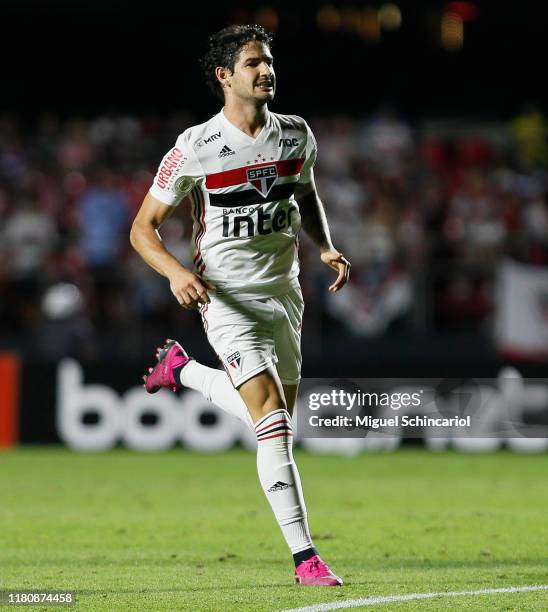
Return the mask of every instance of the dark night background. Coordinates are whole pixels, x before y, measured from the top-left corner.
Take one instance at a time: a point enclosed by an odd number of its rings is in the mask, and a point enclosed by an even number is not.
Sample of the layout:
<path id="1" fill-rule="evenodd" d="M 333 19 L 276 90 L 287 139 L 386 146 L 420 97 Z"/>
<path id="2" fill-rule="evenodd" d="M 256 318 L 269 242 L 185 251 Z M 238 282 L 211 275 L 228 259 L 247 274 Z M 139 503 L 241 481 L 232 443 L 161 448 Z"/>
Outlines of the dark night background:
<path id="1" fill-rule="evenodd" d="M 465 45 L 459 53 L 448 53 L 439 45 L 439 19 L 446 2 L 400 2 L 403 18 L 399 31 L 383 33 L 378 45 L 366 42 L 352 31 L 320 32 L 316 25 L 316 12 L 324 3 L 280 2 L 271 3 L 280 16 L 274 49 L 279 82 L 276 110 L 306 114 L 312 106 L 315 111 L 341 111 L 357 114 L 374 110 L 380 104 L 391 101 L 410 117 L 462 112 L 484 115 L 507 115 L 517 112 L 524 101 L 535 100 L 546 106 L 543 60 L 547 56 L 546 11 L 542 3 L 475 2 L 479 17 L 465 23 Z M 234 21 L 255 21 L 257 11 L 267 5 L 253 2 L 217 3 L 97 1 L 87 2 L 5 0 L 1 3 L 0 48 L 2 79 L 2 106 L 31 116 L 46 109 L 69 114 L 92 114 L 117 107 L 125 112 L 169 112 L 183 107 L 209 114 L 216 110 L 216 102 L 204 87 L 197 61 L 204 49 L 207 35 Z M 336 6 L 363 8 L 365 3 L 330 3 Z"/>

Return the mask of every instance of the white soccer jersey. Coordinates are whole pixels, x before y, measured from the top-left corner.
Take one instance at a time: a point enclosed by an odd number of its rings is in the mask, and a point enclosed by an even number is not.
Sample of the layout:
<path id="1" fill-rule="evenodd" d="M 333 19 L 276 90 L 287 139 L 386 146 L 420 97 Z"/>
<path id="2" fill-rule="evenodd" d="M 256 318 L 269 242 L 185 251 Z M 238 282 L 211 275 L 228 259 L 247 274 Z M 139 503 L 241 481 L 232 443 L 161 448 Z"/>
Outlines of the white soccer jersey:
<path id="1" fill-rule="evenodd" d="M 310 128 L 302 118 L 269 112 L 266 124 L 255 140 L 230 122 L 222 111 L 205 123 L 189 128 L 179 136 L 174 147 L 163 158 L 150 191 L 153 196 L 168 205 L 175 206 L 188 194 L 192 203 L 194 264 L 196 272 L 215 286 L 218 291 L 237 294 L 241 299 L 280 295 L 298 283 L 297 237 L 300 227 L 299 207 L 293 195 L 297 183 L 306 183 L 311 180 L 316 154 L 316 143 Z"/>

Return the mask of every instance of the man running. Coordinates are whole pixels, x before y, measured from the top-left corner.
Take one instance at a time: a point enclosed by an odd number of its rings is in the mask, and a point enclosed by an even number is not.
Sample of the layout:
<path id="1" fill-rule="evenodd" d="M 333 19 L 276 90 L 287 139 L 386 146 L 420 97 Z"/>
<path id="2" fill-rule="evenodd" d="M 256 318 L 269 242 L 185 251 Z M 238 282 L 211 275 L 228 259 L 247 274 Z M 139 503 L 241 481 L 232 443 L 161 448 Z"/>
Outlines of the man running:
<path id="1" fill-rule="evenodd" d="M 257 465 L 259 480 L 295 561 L 295 580 L 302 585 L 340 586 L 342 582 L 320 558 L 310 536 L 300 477 L 293 458 L 291 418 L 300 378 L 301 364 L 300 338 L 304 304 L 298 280 L 297 236 L 301 226 L 319 248 L 321 260 L 338 274 L 329 291 L 338 292 L 348 280 L 350 264 L 332 244 L 324 210 L 315 188 L 313 168 L 316 157 L 316 143 L 310 128 L 301 117 L 272 113 L 267 106 L 274 97 L 276 82 L 271 51 L 272 35 L 258 25 L 235 25 L 224 29 L 210 37 L 208 50 L 202 62 L 208 84 L 224 103 L 222 110 L 208 121 L 185 130 L 162 160 L 152 186 L 134 221 L 131 232 L 131 244 L 151 267 L 168 279 L 175 298 L 185 309 L 199 309 L 207 337 L 224 367 L 224 371 L 208 368 L 190 358 L 177 341 L 169 340 L 157 352 L 157 363 L 144 378 L 146 391 L 153 393 L 164 387 L 176 391 L 184 387 L 195 389 L 220 407 L 247 423 L 257 435 Z M 164 247 L 157 230 L 185 196 L 191 202 L 193 218 L 194 270 L 185 269 Z"/>

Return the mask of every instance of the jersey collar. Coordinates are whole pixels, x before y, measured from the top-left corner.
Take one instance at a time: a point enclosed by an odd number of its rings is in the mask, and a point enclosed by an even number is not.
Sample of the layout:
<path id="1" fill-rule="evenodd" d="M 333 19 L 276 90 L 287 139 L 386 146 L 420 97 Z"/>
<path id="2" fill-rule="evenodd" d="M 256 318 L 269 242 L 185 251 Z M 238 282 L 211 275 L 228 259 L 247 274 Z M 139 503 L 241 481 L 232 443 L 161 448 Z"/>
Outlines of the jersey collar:
<path id="1" fill-rule="evenodd" d="M 267 111 L 267 119 L 265 124 L 256 138 L 253 138 L 241 130 L 228 120 L 224 113 L 224 109 L 221 109 L 219 114 L 220 120 L 223 124 L 230 132 L 230 133 L 243 142 L 250 145 L 256 145 L 264 142 L 271 127 L 272 119 L 270 111 Z"/>

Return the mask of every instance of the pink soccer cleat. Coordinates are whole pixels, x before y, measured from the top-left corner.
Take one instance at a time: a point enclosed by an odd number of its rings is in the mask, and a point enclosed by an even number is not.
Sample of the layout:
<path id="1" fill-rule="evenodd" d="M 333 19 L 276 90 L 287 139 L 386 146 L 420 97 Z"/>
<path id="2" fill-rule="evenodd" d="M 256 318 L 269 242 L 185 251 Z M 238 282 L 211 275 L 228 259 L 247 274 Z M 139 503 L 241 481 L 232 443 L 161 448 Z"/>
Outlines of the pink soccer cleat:
<path id="1" fill-rule="evenodd" d="M 149 368 L 149 372 L 143 376 L 144 383 L 144 387 L 148 393 L 156 393 L 160 388 L 164 387 L 169 389 L 174 392 L 182 388 L 180 381 L 176 381 L 173 375 L 174 368 L 180 367 L 186 365 L 192 358 L 188 356 L 180 344 L 174 340 L 166 339 L 166 344 L 162 347 L 157 347 L 156 356 L 158 362 L 154 368 Z"/>
<path id="2" fill-rule="evenodd" d="M 314 555 L 313 557 L 299 564 L 295 571 L 295 577 L 296 583 L 305 586 L 342 586 L 343 583 L 342 579 L 334 574 L 318 555 Z"/>

